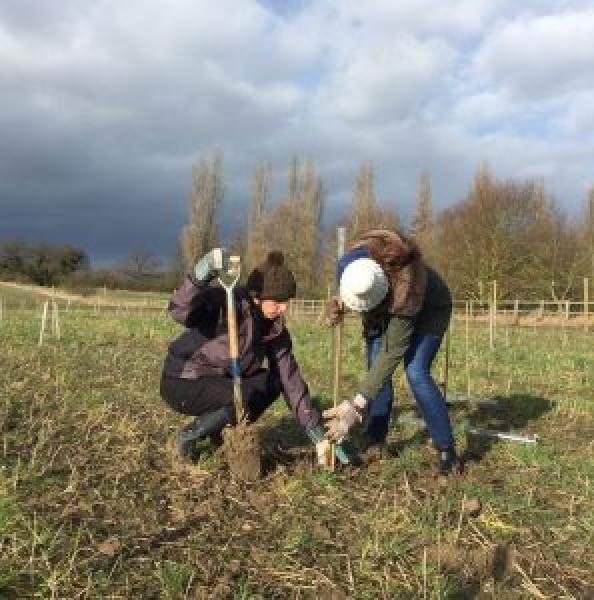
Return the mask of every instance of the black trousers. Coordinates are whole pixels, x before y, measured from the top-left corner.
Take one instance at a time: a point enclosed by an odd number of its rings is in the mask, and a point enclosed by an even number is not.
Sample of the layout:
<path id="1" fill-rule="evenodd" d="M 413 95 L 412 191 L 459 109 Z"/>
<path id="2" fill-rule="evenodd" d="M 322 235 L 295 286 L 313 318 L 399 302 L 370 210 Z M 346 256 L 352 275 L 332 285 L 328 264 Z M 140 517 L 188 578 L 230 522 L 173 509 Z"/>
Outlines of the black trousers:
<path id="1" fill-rule="evenodd" d="M 193 380 L 171 377 L 163 375 L 161 379 L 160 389 L 161 397 L 175 411 L 182 414 L 194 416 L 199 416 L 225 406 L 230 407 L 234 413 L 233 381 L 231 377 L 215 375 L 203 376 Z M 244 405 L 248 415 L 249 422 L 255 422 L 261 415 L 278 397 L 282 389 L 280 378 L 274 373 L 269 370 L 261 369 L 253 375 L 242 379 L 241 386 Z"/>

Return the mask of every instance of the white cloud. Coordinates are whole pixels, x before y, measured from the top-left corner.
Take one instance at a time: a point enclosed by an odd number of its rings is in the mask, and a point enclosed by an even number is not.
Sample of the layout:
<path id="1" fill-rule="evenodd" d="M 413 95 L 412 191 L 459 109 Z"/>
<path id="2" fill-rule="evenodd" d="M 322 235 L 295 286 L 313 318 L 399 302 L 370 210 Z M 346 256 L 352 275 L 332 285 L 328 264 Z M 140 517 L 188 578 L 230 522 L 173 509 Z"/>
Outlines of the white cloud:
<path id="1" fill-rule="evenodd" d="M 565 93 L 594 86 L 594 9 L 586 9 L 578 12 L 568 12 L 542 16 L 524 15 L 508 20 L 502 20 L 486 37 L 473 62 L 476 77 L 488 84 L 504 90 L 512 97 L 520 99 L 540 100 Z"/>
<path id="2" fill-rule="evenodd" d="M 431 92 L 438 94 L 442 76 L 453 59 L 454 51 L 439 40 L 420 41 L 408 35 L 402 34 L 389 39 L 372 40 L 364 47 L 353 49 L 349 54 L 343 53 L 337 62 L 335 71 L 322 93 L 322 98 L 338 118 L 382 125 L 409 117 L 412 112 L 419 111 L 431 96 Z"/>

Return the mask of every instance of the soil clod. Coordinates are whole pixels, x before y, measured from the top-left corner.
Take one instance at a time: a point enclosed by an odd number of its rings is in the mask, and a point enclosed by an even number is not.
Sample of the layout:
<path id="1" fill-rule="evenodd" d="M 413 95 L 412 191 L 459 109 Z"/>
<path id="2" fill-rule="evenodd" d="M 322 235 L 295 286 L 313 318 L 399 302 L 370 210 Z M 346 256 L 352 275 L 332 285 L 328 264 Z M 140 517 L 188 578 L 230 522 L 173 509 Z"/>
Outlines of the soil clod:
<path id="1" fill-rule="evenodd" d="M 260 479 L 262 472 L 260 431 L 256 427 L 240 423 L 234 427 L 227 427 L 223 432 L 223 436 L 224 442 L 223 446 L 225 456 L 231 472 L 237 478 L 247 482 L 254 481 Z"/>

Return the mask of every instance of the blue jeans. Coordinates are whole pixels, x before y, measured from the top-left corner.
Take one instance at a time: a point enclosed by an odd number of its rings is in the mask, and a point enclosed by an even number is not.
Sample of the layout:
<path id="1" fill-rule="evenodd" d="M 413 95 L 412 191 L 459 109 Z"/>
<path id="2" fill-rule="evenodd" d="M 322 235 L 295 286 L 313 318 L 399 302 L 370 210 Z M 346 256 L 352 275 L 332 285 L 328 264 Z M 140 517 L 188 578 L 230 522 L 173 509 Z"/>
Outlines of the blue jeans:
<path id="1" fill-rule="evenodd" d="M 408 382 L 420 414 L 424 419 L 434 444 L 439 449 L 454 448 L 454 443 L 452 429 L 444 397 L 431 375 L 431 367 L 441 343 L 441 337 L 424 334 L 413 334 L 407 351 L 404 357 L 404 366 Z M 394 396 L 391 378 L 369 404 L 369 419 L 366 433 L 371 443 L 383 442 L 386 438 Z M 367 347 L 368 369 L 372 365 L 382 348 L 383 336 L 378 336 L 367 339 Z"/>

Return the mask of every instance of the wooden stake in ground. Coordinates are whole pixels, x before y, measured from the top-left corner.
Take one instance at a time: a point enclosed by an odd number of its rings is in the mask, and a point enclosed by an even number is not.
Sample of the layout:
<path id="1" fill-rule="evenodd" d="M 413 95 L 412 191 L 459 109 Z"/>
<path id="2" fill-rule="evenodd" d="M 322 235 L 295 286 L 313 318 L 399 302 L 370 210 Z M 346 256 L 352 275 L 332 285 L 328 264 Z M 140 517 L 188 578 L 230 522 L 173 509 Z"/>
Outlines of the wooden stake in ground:
<path id="1" fill-rule="evenodd" d="M 52 328 L 51 326 L 52 334 L 57 338 L 55 339 L 60 340 L 61 336 L 59 320 L 59 316 L 58 305 L 56 301 L 52 301 Z"/>
<path id="2" fill-rule="evenodd" d="M 49 302 L 45 301 L 43 305 L 41 321 L 40 334 L 39 339 L 38 346 L 41 347 L 43 342 L 43 338 L 45 330 L 48 310 L 48 306 Z"/>
<path id="3" fill-rule="evenodd" d="M 467 395 L 470 396 L 471 390 L 470 372 L 469 355 L 469 312 L 470 308 L 469 306 L 469 302 L 466 302 L 466 309 L 465 332 L 465 364 L 466 368 L 467 390 Z"/>
<path id="4" fill-rule="evenodd" d="M 492 304 L 490 304 L 489 309 L 489 346 L 492 351 L 494 348 L 494 308 Z"/>
<path id="5" fill-rule="evenodd" d="M 334 351 L 333 394 L 333 405 L 335 409 L 339 401 L 341 377 L 342 351 L 343 325 L 343 321 L 341 318 L 338 323 L 334 326 L 333 337 Z M 341 258 L 345 251 L 346 227 L 337 227 L 337 259 Z M 329 466 L 333 472 L 336 466 L 335 445 L 331 443 L 330 450 Z"/>
<path id="6" fill-rule="evenodd" d="M 584 323 L 585 323 L 584 327 L 587 332 L 588 330 L 589 322 L 589 281 L 586 276 L 583 281 L 584 307 Z"/>

